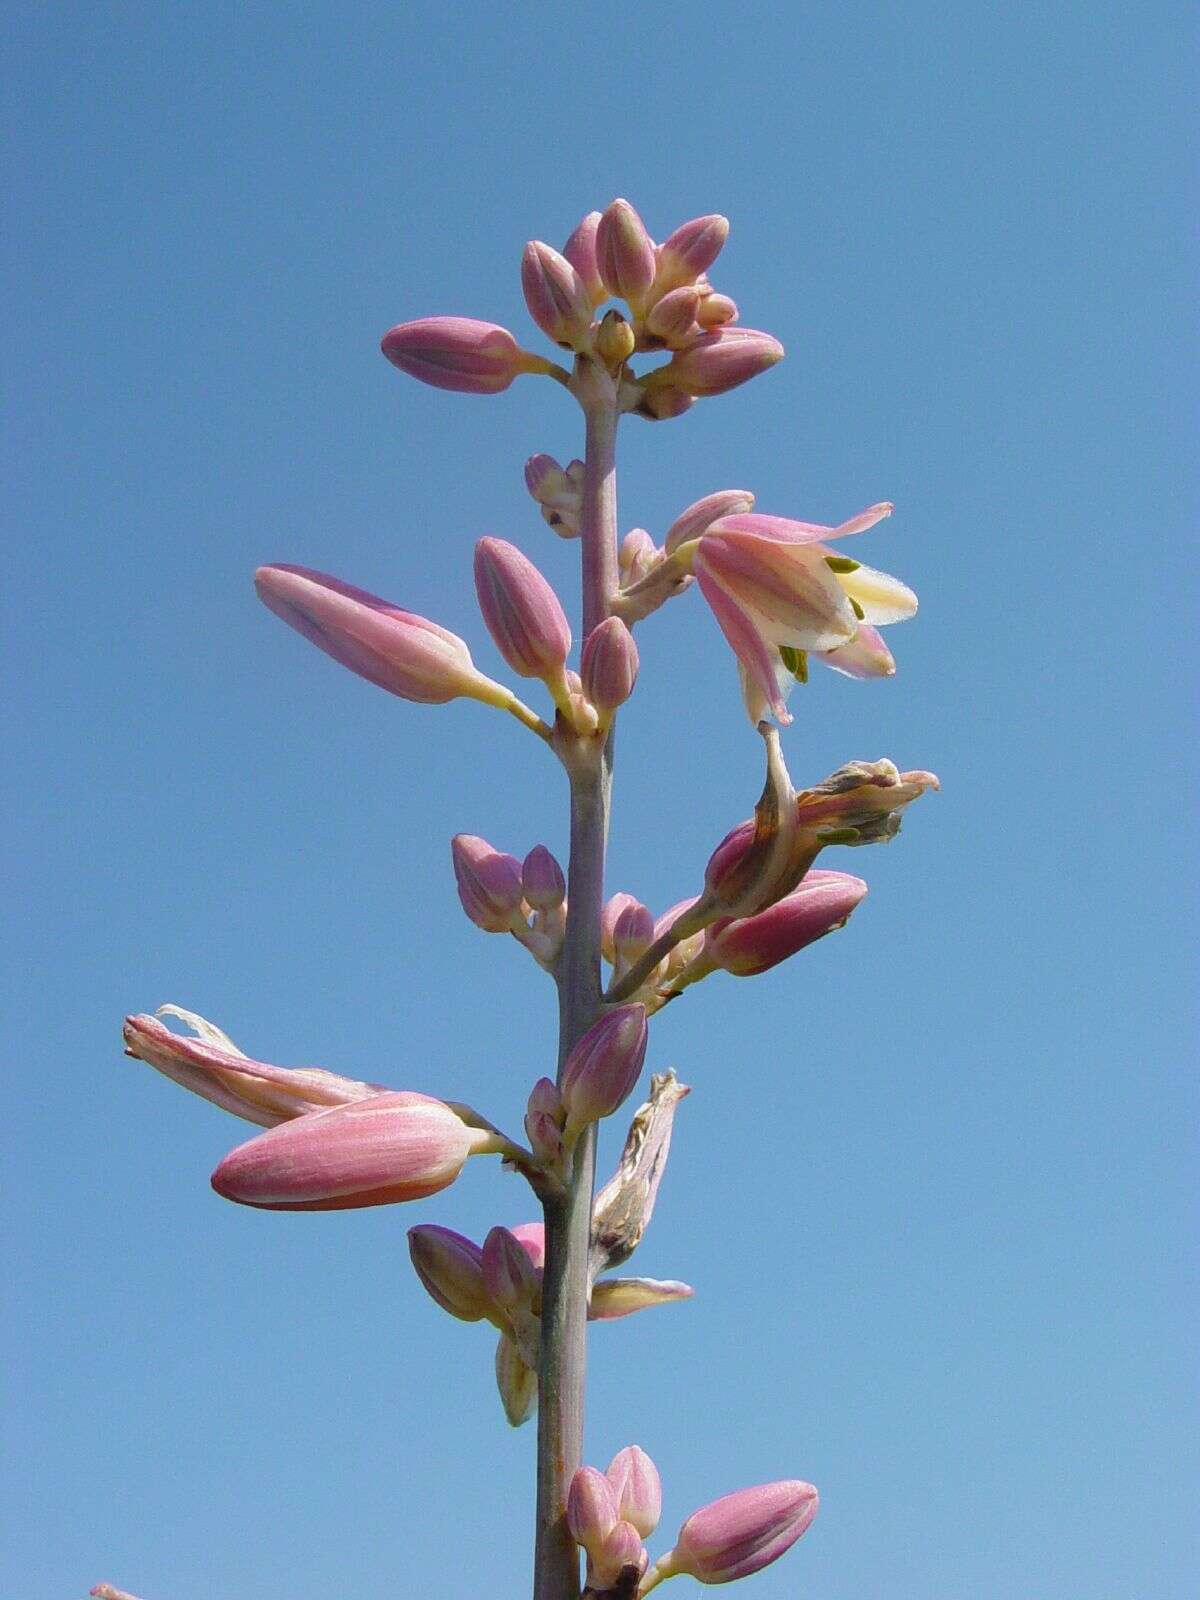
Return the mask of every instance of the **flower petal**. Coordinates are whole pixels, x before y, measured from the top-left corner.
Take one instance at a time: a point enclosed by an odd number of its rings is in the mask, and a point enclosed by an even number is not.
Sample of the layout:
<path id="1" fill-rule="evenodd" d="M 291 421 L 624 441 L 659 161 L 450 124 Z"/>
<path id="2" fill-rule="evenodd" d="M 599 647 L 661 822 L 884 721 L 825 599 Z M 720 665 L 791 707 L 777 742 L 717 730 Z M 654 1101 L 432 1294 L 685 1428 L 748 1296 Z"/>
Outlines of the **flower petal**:
<path id="1" fill-rule="evenodd" d="M 916 594 L 897 579 L 885 573 L 860 565 L 853 572 L 837 574 L 837 580 L 847 595 L 861 607 L 862 620 L 879 626 L 910 619 L 919 608 Z"/>
<path id="2" fill-rule="evenodd" d="M 851 640 L 857 622 L 837 575 L 830 570 L 820 546 L 807 547 L 749 535 L 710 532 L 701 539 L 693 567 L 698 577 L 705 572 L 731 597 L 768 642 L 808 650 L 830 650 Z"/>
<path id="3" fill-rule="evenodd" d="M 895 660 L 879 632 L 869 624 L 863 623 L 859 627 L 854 639 L 832 651 L 813 653 L 826 665 L 841 673 L 859 680 L 893 676 L 895 672 Z"/>
<path id="4" fill-rule="evenodd" d="M 792 721 L 780 693 L 775 666 L 779 659 L 778 651 L 769 646 L 746 612 L 733 601 L 716 582 L 703 571 L 698 571 L 697 576 L 700 588 L 737 659 L 745 680 L 753 685 L 765 705 L 769 706 L 776 718 L 785 725 Z M 752 710 L 749 697 L 744 695 L 748 715 Z"/>

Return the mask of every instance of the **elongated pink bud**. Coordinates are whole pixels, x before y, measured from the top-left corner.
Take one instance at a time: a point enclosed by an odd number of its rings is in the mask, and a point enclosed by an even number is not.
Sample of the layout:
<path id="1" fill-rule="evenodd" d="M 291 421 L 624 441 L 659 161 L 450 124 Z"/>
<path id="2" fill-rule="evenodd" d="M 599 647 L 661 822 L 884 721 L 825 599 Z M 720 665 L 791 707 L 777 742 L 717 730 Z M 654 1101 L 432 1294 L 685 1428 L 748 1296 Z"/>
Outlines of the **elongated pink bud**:
<path id="1" fill-rule="evenodd" d="M 714 396 L 727 392 L 761 373 L 782 359 L 785 348 L 772 335 L 756 330 L 731 327 L 718 331 L 704 333 L 675 355 L 667 365 L 650 373 L 643 381 L 648 396 L 655 389 L 680 390 L 698 397 Z"/>
<path id="2" fill-rule="evenodd" d="M 616 1497 L 607 1478 L 595 1468 L 586 1466 L 578 1469 L 572 1477 L 567 1496 L 566 1517 L 569 1530 L 574 1540 L 592 1556 L 602 1550 L 604 1541 L 616 1526 L 619 1519 Z"/>
<path id="3" fill-rule="evenodd" d="M 655 921 L 649 909 L 637 902 L 630 902 L 619 914 L 613 926 L 612 940 L 616 963 L 619 967 L 632 964 L 648 949 L 655 936 Z"/>
<path id="4" fill-rule="evenodd" d="M 477 541 L 474 566 L 478 603 L 489 632 L 510 668 L 524 677 L 559 681 L 571 644 L 571 631 L 562 607 L 548 581 L 516 547 L 504 540 L 488 537 Z"/>
<path id="5" fill-rule="evenodd" d="M 637 1530 L 630 1522 L 621 1519 L 600 1544 L 590 1560 L 588 1568 L 588 1585 L 592 1592 L 618 1590 L 624 1594 L 632 1593 L 632 1585 L 646 1569 L 648 1558 Z"/>
<path id="6" fill-rule="evenodd" d="M 726 1583 L 757 1572 L 777 1559 L 795 1543 L 812 1522 L 818 1507 L 818 1492 L 811 1484 L 800 1481 L 784 1481 L 741 1490 L 712 1502 L 688 1518 L 681 1529 L 674 1550 L 655 1565 L 664 1575 L 686 1573 L 705 1584 Z"/>
<path id="7" fill-rule="evenodd" d="M 586 287 L 593 306 L 599 305 L 607 296 L 607 290 L 601 277 L 597 261 L 596 240 L 601 218 L 601 212 L 594 211 L 587 214 L 577 226 L 564 246 L 562 254 L 573 266 Z"/>
<path id="8" fill-rule="evenodd" d="M 478 1321 L 492 1313 L 492 1301 L 484 1282 L 481 1249 L 470 1240 L 452 1230 L 435 1225 L 424 1224 L 408 1229 L 408 1243 L 413 1266 L 423 1286 L 438 1305 L 455 1317 L 468 1322 Z"/>
<path id="9" fill-rule="evenodd" d="M 506 1334 L 501 1334 L 497 1347 L 495 1362 L 495 1373 L 497 1385 L 506 1417 L 511 1426 L 516 1427 L 527 1421 L 536 1407 L 538 1396 L 537 1374 L 526 1363 L 514 1341 Z"/>
<path id="10" fill-rule="evenodd" d="M 674 348 L 683 347 L 696 332 L 700 297 L 694 288 L 688 286 L 672 290 L 656 302 L 646 317 L 646 327 L 649 333 Z"/>
<path id="11" fill-rule="evenodd" d="M 498 1226 L 491 1229 L 485 1239 L 481 1254 L 483 1284 L 491 1300 L 507 1313 L 532 1305 L 539 1291 L 539 1282 L 528 1253 L 521 1243 L 506 1227 Z"/>
<path id="12" fill-rule="evenodd" d="M 685 508 L 670 526 L 664 541 L 664 548 L 669 555 L 681 546 L 701 537 L 718 519 L 734 514 L 751 512 L 756 497 L 749 491 L 731 489 L 719 491 L 704 497 Z"/>
<path id="13" fill-rule="evenodd" d="M 533 319 L 548 337 L 565 348 L 580 349 L 586 345 L 590 329 L 592 305 L 586 285 L 569 260 L 542 241 L 533 241 L 526 246 L 521 263 L 521 282 L 527 306 Z"/>
<path id="14" fill-rule="evenodd" d="M 561 866 L 546 846 L 538 844 L 527 854 L 521 870 L 521 881 L 525 900 L 534 910 L 548 911 L 558 909 L 564 902 L 566 891 L 565 878 Z"/>
<path id="15" fill-rule="evenodd" d="M 723 248 L 729 234 L 729 221 L 723 216 L 715 214 L 696 218 L 682 224 L 672 232 L 658 249 L 655 289 L 665 294 L 680 285 L 691 285 L 706 272 Z"/>
<path id="16" fill-rule="evenodd" d="M 645 1451 L 635 1445 L 630 1445 L 618 1452 L 607 1467 L 605 1475 L 613 1489 L 620 1517 L 634 1527 L 642 1538 L 650 1537 L 657 1526 L 661 1516 L 662 1492 L 660 1475 L 654 1463 Z"/>
<path id="17" fill-rule="evenodd" d="M 475 319 L 438 315 L 393 326 L 383 337 L 380 345 L 385 356 L 398 368 L 423 382 L 442 389 L 481 395 L 502 392 L 520 374 L 538 367 L 505 328 Z"/>
<path id="18" fill-rule="evenodd" d="M 723 920 L 710 925 L 705 937 L 705 955 L 712 965 L 736 976 L 749 976 L 764 972 L 832 931 L 842 927 L 868 890 L 864 880 L 841 872 L 809 870 L 796 890 L 757 915 L 731 921 Z"/>
<path id="19" fill-rule="evenodd" d="M 600 712 L 611 714 L 631 696 L 637 680 L 639 661 L 637 648 L 629 628 L 618 617 L 610 617 L 593 627 L 584 644 L 581 657 L 581 675 L 583 691 Z"/>
<path id="20" fill-rule="evenodd" d="M 522 920 L 521 905 L 523 897 L 521 866 L 514 856 L 497 851 L 482 837 L 459 834 L 451 840 L 452 861 L 460 900 L 469 919 L 485 932 L 500 933 L 512 931 L 516 919 Z"/>
<path id="21" fill-rule="evenodd" d="M 591 1026 L 571 1051 L 563 1068 L 560 1087 L 567 1114 L 567 1133 L 609 1115 L 622 1104 L 634 1087 L 640 1074 L 648 1042 L 647 1014 L 644 1005 L 637 1003 L 612 1009 Z"/>
<path id="22" fill-rule="evenodd" d="M 476 670 L 465 642 L 437 624 L 326 574 L 291 564 L 260 567 L 255 576 L 257 592 L 269 609 L 337 661 L 369 681 L 406 700 L 439 705 L 462 695 L 497 705 L 511 700 L 511 694 Z"/>
<path id="23" fill-rule="evenodd" d="M 611 964 L 616 960 L 613 940 L 616 923 L 627 906 L 642 904 L 633 896 L 623 891 L 612 896 L 604 905 L 601 917 L 601 947 L 603 958 Z"/>
<path id="24" fill-rule="evenodd" d="M 270 1129 L 229 1153 L 212 1174 L 212 1187 L 221 1195 L 240 1204 L 275 1210 L 328 1210 L 363 1207 L 419 1199 L 450 1186 L 472 1152 L 496 1147 L 495 1139 L 466 1125 L 451 1107 L 425 1095 L 409 1092 L 383 1092 L 353 1103 L 317 1112 Z"/>
<path id="25" fill-rule="evenodd" d="M 639 215 L 628 201 L 618 198 L 612 202 L 602 215 L 596 234 L 596 258 L 601 278 L 608 292 L 626 300 L 637 313 L 654 280 L 657 265 L 654 246 Z"/>
<path id="26" fill-rule="evenodd" d="M 167 1077 L 219 1107 L 260 1126 L 271 1127 L 315 1111 L 367 1098 L 380 1091 L 382 1086 L 348 1079 L 319 1068 L 287 1069 L 248 1059 L 217 1027 L 195 1014 L 172 1005 L 160 1007 L 160 1015 L 176 1016 L 199 1035 L 193 1039 L 175 1033 L 156 1017 L 143 1014 L 127 1017 L 123 1028 L 126 1053 L 151 1065 Z"/>
<path id="27" fill-rule="evenodd" d="M 714 329 L 734 323 L 738 320 L 739 310 L 735 301 L 730 297 L 720 294 L 713 293 L 702 298 L 696 316 L 697 323 L 704 329 Z"/>
<path id="28" fill-rule="evenodd" d="M 597 1321 L 616 1320 L 633 1314 L 639 1311 L 688 1299 L 694 1295 L 694 1289 L 685 1283 L 675 1280 L 631 1278 L 600 1278 L 594 1285 L 589 1304 L 589 1320 Z"/>

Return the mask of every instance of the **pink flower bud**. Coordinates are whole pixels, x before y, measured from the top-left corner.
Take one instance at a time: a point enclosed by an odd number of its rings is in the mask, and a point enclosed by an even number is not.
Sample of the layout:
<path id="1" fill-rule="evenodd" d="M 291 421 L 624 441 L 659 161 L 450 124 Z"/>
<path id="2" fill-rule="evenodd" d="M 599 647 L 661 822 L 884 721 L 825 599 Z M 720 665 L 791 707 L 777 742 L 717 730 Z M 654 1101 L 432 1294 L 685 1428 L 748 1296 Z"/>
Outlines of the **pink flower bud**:
<path id="1" fill-rule="evenodd" d="M 488 537 L 477 541 L 474 564 L 475 582 L 480 609 L 489 631 L 509 667 L 523 677 L 559 680 L 571 645 L 571 632 L 561 604 L 547 580 L 522 553 L 506 541 Z"/>
<path id="2" fill-rule="evenodd" d="M 566 1510 L 567 1525 L 574 1540 L 593 1557 L 602 1550 L 604 1541 L 616 1526 L 619 1519 L 616 1497 L 607 1478 L 595 1468 L 586 1466 L 578 1469 L 573 1475 L 568 1492 Z"/>
<path id="3" fill-rule="evenodd" d="M 614 936 L 615 926 L 621 914 L 627 906 L 641 904 L 631 895 L 622 891 L 611 897 L 604 905 L 601 918 L 601 947 L 603 958 L 611 964 L 615 963 Z"/>
<path id="4" fill-rule="evenodd" d="M 608 295 L 597 264 L 596 238 L 601 219 L 601 213 L 594 211 L 584 217 L 573 232 L 563 248 L 563 255 L 572 265 L 585 285 L 593 306 L 600 304 Z"/>
<path id="5" fill-rule="evenodd" d="M 602 215 L 596 234 L 596 257 L 601 279 L 610 293 L 626 300 L 634 311 L 638 311 L 654 280 L 657 266 L 654 246 L 639 215 L 628 201 L 618 198 L 612 202 Z"/>
<path id="6" fill-rule="evenodd" d="M 702 328 L 711 329 L 729 325 L 738 320 L 739 312 L 736 302 L 728 296 L 713 293 L 701 298 L 695 319 Z"/>
<path id="7" fill-rule="evenodd" d="M 415 1270 L 423 1286 L 438 1305 L 455 1317 L 468 1322 L 478 1321 L 490 1314 L 493 1304 L 484 1283 L 481 1249 L 470 1240 L 448 1228 L 425 1224 L 408 1229 L 409 1254 Z"/>
<path id="8" fill-rule="evenodd" d="M 540 1272 L 544 1266 L 545 1252 L 545 1225 L 539 1221 L 515 1225 L 510 1231 L 526 1252 L 534 1268 Z"/>
<path id="9" fill-rule="evenodd" d="M 751 511 L 756 499 L 750 491 L 736 490 L 722 490 L 709 495 L 688 506 L 673 522 L 664 541 L 664 548 L 669 555 L 681 546 L 701 537 L 718 518 Z"/>
<path id="10" fill-rule="evenodd" d="M 633 964 L 649 948 L 655 936 L 655 921 L 648 908 L 637 902 L 630 902 L 619 914 L 613 926 L 612 941 L 617 967 Z"/>
<path id="11" fill-rule="evenodd" d="M 591 301 L 586 285 L 570 261 L 546 244 L 535 240 L 526 246 L 521 263 L 521 282 L 527 306 L 533 319 L 548 337 L 565 348 L 578 349 L 586 346 L 591 322 Z"/>
<path id="12" fill-rule="evenodd" d="M 655 389 L 682 390 L 694 396 L 715 396 L 731 390 L 771 367 L 784 356 L 784 347 L 774 336 L 756 330 L 735 327 L 703 334 L 675 355 L 667 365 L 654 371 L 643 380 L 648 394 Z"/>
<path id="13" fill-rule="evenodd" d="M 617 1523 L 592 1555 L 588 1569 L 588 1584 L 592 1592 L 619 1589 L 622 1594 L 632 1593 L 631 1584 L 644 1572 L 649 1561 L 637 1529 L 630 1522 L 622 1520 Z"/>
<path id="14" fill-rule="evenodd" d="M 503 688 L 476 670 L 465 642 L 434 623 L 328 575 L 298 566 L 276 565 L 259 568 L 254 578 L 258 594 L 268 608 L 334 659 L 371 682 L 409 701 L 439 705 L 462 695 L 495 704 L 511 698 Z"/>
<path id="15" fill-rule="evenodd" d="M 260 1126 L 271 1127 L 314 1111 L 367 1098 L 379 1091 L 381 1086 L 352 1080 L 318 1068 L 286 1069 L 248 1059 L 221 1031 L 203 1018 L 170 1005 L 160 1008 L 160 1013 L 180 1018 L 200 1036 L 192 1039 L 175 1033 L 155 1017 L 144 1015 L 127 1016 L 124 1026 L 126 1053 L 155 1067 L 166 1076 L 219 1107 Z"/>
<path id="16" fill-rule="evenodd" d="M 640 1074 L 648 1042 L 647 1014 L 644 1005 L 636 1003 L 611 1009 L 590 1027 L 570 1052 L 562 1072 L 560 1086 L 566 1112 L 568 1133 L 610 1114 L 622 1104 L 634 1087 Z"/>
<path id="17" fill-rule="evenodd" d="M 626 319 L 615 308 L 607 311 L 598 326 L 593 343 L 594 352 L 615 372 L 636 350 L 636 334 Z"/>
<path id="18" fill-rule="evenodd" d="M 536 1372 L 526 1363 L 514 1341 L 506 1334 L 502 1334 L 498 1343 L 495 1360 L 495 1373 L 497 1385 L 506 1417 L 511 1426 L 516 1427 L 527 1421 L 536 1407 L 538 1396 L 538 1382 Z"/>
<path id="19" fill-rule="evenodd" d="M 637 680 L 639 660 L 637 648 L 632 635 L 625 623 L 616 617 L 610 617 L 593 627 L 584 644 L 581 657 L 581 675 L 584 693 L 602 713 L 614 711 L 630 697 Z"/>
<path id="20" fill-rule="evenodd" d="M 538 844 L 528 853 L 522 866 L 521 879 L 525 899 L 532 908 L 543 911 L 555 910 L 563 904 L 566 892 L 566 884 L 561 866 L 546 846 Z"/>
<path id="21" fill-rule="evenodd" d="M 452 861 L 460 900 L 469 919 L 485 932 L 500 933 L 512 931 L 515 920 L 523 920 L 521 908 L 523 893 L 520 863 L 513 856 L 497 851 L 482 837 L 459 834 L 451 840 Z"/>
<path id="22" fill-rule="evenodd" d="M 474 319 L 439 315 L 404 323 L 391 328 L 383 337 L 380 347 L 387 358 L 404 372 L 438 388 L 473 394 L 493 394 L 505 390 L 520 373 L 532 370 L 529 355 L 520 348 L 511 333 L 501 327 Z"/>
<path id="23" fill-rule="evenodd" d="M 728 832 L 710 856 L 705 872 L 705 887 L 724 902 L 729 902 L 740 888 L 745 860 L 754 842 L 755 824 L 753 819 L 747 819 Z"/>
<path id="24" fill-rule="evenodd" d="M 707 271 L 722 249 L 729 233 L 729 222 L 724 216 L 714 214 L 693 219 L 681 225 L 658 248 L 655 289 L 665 294 L 680 285 L 691 285 Z"/>
<path id="25" fill-rule="evenodd" d="M 842 926 L 867 892 L 867 884 L 859 878 L 841 872 L 809 870 L 796 890 L 758 914 L 740 919 L 719 921 L 709 926 L 705 938 L 705 954 L 712 965 L 736 976 L 750 976 L 766 971 L 798 951 Z"/>
<path id="26" fill-rule="evenodd" d="M 483 1284 L 491 1300 L 507 1313 L 532 1306 L 540 1287 L 536 1273 L 526 1249 L 506 1227 L 498 1226 L 491 1229 L 485 1239 L 481 1255 Z"/>
<path id="27" fill-rule="evenodd" d="M 228 1154 L 212 1174 L 212 1187 L 225 1198 L 254 1207 L 281 1210 L 328 1210 L 363 1207 L 419 1199 L 450 1186 L 471 1154 L 497 1147 L 495 1138 L 466 1125 L 451 1107 L 417 1092 L 383 1092 L 355 1102 L 305 1116 L 269 1129 Z"/>
<path id="28" fill-rule="evenodd" d="M 700 305 L 700 297 L 694 288 L 689 286 L 674 289 L 658 300 L 648 313 L 645 324 L 648 332 L 673 347 L 681 347 L 696 332 L 697 316 Z"/>
<path id="29" fill-rule="evenodd" d="M 681 1529 L 674 1550 L 655 1565 L 664 1575 L 686 1573 L 705 1584 L 725 1583 L 757 1572 L 785 1553 L 808 1528 L 818 1509 L 818 1492 L 812 1485 L 801 1481 L 784 1481 L 741 1490 L 712 1502 L 688 1518 Z"/>
<path id="30" fill-rule="evenodd" d="M 646 576 L 658 561 L 660 553 L 646 529 L 634 528 L 623 538 L 619 552 L 619 567 L 623 586 L 630 587 Z"/>
<path id="31" fill-rule="evenodd" d="M 601 1278 L 594 1284 L 589 1304 L 589 1320 L 596 1321 L 616 1320 L 643 1310 L 688 1299 L 694 1295 L 694 1288 L 680 1281 L 629 1277 L 625 1278 Z"/>
<path id="32" fill-rule="evenodd" d="M 642 1538 L 650 1537 L 657 1526 L 661 1516 L 662 1488 L 659 1474 L 652 1460 L 639 1446 L 631 1445 L 616 1453 L 605 1473 L 614 1493 L 620 1518 L 633 1526 Z"/>

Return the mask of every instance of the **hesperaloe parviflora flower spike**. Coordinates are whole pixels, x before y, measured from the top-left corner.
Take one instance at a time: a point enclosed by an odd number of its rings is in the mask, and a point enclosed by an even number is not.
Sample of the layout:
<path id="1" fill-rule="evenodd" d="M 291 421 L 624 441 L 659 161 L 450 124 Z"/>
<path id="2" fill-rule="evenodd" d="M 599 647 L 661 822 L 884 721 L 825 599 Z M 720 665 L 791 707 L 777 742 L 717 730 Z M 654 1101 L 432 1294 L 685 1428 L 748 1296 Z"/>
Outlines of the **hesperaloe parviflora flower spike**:
<path id="1" fill-rule="evenodd" d="M 571 645 L 571 629 L 556 594 L 537 568 L 512 543 L 488 536 L 476 543 L 474 567 L 476 590 L 481 613 L 494 642 L 511 669 L 523 677 L 543 680 L 555 688 L 562 684 L 564 668 Z"/>
<path id="2" fill-rule="evenodd" d="M 569 1138 L 587 1124 L 612 1114 L 626 1099 L 638 1080 L 647 1048 L 648 1032 L 646 1008 L 638 1002 L 616 1008 L 608 1012 L 589 1028 L 570 1053 L 563 1069 L 560 1086 L 566 1117 L 566 1133 Z"/>

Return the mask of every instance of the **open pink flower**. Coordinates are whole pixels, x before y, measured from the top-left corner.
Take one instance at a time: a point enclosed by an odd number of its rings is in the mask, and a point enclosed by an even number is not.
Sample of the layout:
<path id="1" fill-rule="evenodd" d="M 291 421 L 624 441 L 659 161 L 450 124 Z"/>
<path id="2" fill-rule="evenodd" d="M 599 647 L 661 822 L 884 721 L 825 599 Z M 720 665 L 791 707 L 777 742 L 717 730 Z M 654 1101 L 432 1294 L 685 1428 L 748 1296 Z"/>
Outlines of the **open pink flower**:
<path id="1" fill-rule="evenodd" d="M 862 531 L 891 514 L 892 504 L 882 501 L 834 528 L 751 512 L 720 517 L 698 539 L 691 563 L 701 590 L 740 664 L 748 713 L 757 722 L 768 708 L 781 722 L 791 721 L 783 700 L 790 682 L 806 673 L 807 654 L 812 653 L 837 670 L 857 678 L 892 675 L 895 663 L 876 628 L 911 617 L 917 609 L 916 595 L 898 580 L 827 549 L 829 542 Z"/>

